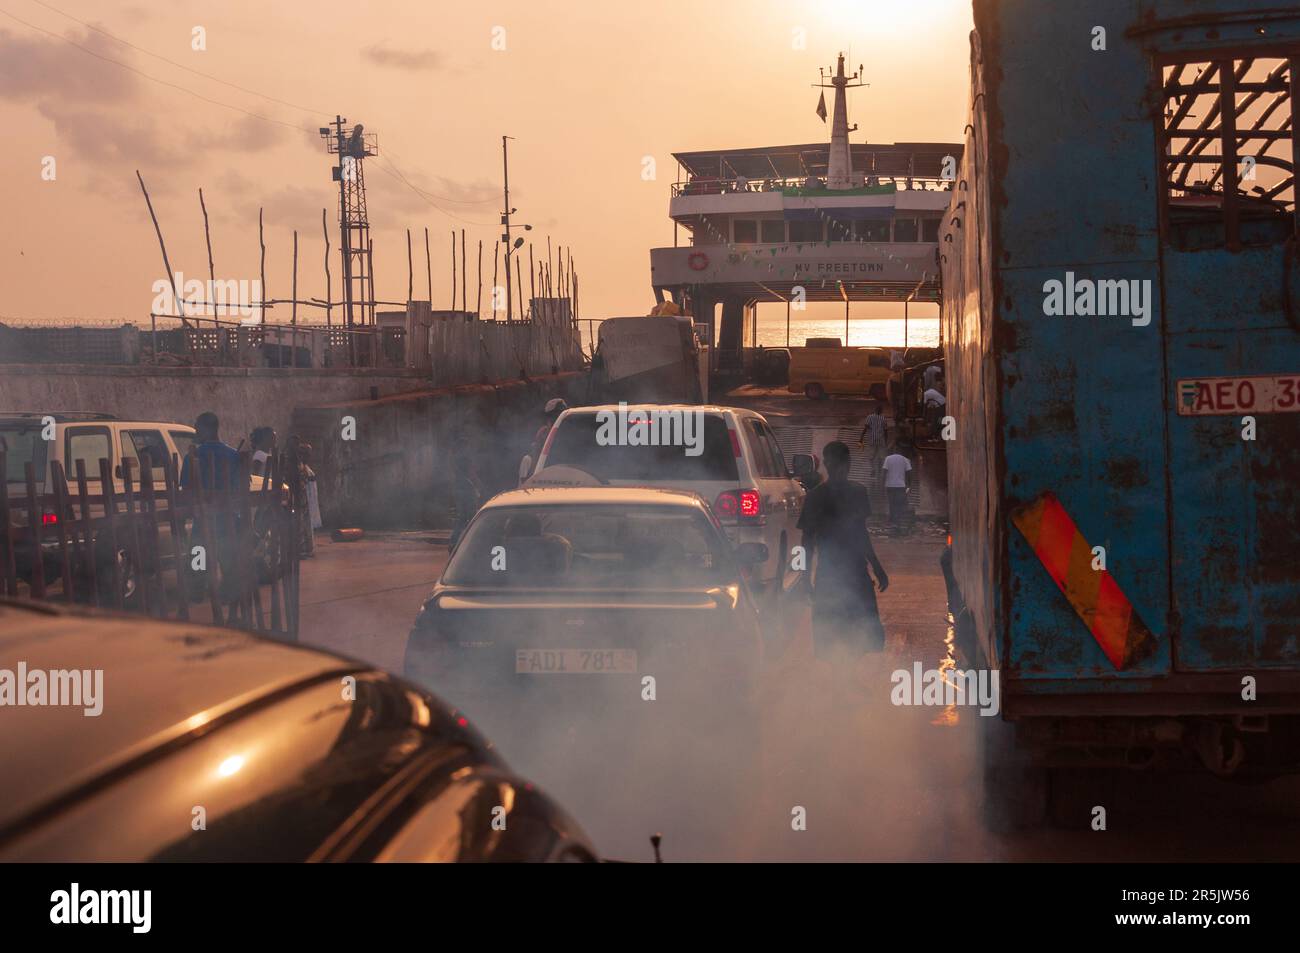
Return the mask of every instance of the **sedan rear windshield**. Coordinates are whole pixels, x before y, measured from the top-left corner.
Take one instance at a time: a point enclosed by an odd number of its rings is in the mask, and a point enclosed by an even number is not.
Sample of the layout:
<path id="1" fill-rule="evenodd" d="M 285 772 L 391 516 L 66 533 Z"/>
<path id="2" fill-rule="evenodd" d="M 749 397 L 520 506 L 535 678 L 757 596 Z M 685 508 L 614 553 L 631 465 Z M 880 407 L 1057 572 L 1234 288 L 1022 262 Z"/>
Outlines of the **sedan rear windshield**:
<path id="1" fill-rule="evenodd" d="M 652 445 L 634 445 L 630 433 L 626 443 L 606 439 L 614 428 L 598 419 L 596 413 L 570 414 L 560 421 L 545 462 L 545 466 L 572 465 L 609 480 L 632 480 L 664 483 L 706 481 L 735 482 L 738 478 L 736 459 L 727 424 L 721 416 L 690 410 L 683 410 L 683 428 L 658 426 L 658 436 L 663 440 L 671 433 L 673 441 Z M 690 438 L 692 446 L 683 446 L 682 435 Z"/>
<path id="2" fill-rule="evenodd" d="M 48 442 L 42 439 L 40 422 L 0 422 L 0 448 L 6 451 L 5 478 L 7 483 L 25 483 L 25 464 L 32 462 L 37 486 L 43 486 L 46 463 Z"/>
<path id="3" fill-rule="evenodd" d="M 561 587 L 627 589 L 715 586 L 734 582 L 737 574 L 725 540 L 702 512 L 675 506 L 558 505 L 554 506 L 500 507 L 482 511 L 472 523 L 446 569 L 443 580 L 445 584 L 500 587 Z"/>

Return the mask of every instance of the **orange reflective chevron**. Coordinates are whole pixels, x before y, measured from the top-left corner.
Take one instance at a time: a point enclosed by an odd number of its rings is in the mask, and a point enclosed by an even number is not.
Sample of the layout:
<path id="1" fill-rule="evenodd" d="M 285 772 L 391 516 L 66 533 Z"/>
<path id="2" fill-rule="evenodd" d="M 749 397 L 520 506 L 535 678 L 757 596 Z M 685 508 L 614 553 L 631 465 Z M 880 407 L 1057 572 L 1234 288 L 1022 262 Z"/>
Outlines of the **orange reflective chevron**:
<path id="1" fill-rule="evenodd" d="M 1092 548 L 1053 493 L 1049 491 L 1013 511 L 1011 518 L 1073 608 L 1088 628 L 1112 664 L 1118 669 L 1124 669 L 1154 651 L 1156 637 L 1142 621 L 1109 572 L 1092 568 Z"/>

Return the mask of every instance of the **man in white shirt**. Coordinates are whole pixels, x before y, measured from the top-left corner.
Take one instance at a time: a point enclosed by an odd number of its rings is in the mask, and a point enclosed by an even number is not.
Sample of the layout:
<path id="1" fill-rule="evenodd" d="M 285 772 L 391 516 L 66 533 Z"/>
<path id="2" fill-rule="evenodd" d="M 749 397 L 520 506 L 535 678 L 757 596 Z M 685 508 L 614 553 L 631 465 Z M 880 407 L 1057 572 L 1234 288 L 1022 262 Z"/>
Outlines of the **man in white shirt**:
<path id="1" fill-rule="evenodd" d="M 906 448 L 899 444 L 893 453 L 886 457 L 882 465 L 885 478 L 885 487 L 889 510 L 889 520 L 892 533 L 896 535 L 903 532 L 903 522 L 908 512 L 907 493 L 908 480 L 907 475 L 912 469 L 911 462 L 903 452 Z"/>

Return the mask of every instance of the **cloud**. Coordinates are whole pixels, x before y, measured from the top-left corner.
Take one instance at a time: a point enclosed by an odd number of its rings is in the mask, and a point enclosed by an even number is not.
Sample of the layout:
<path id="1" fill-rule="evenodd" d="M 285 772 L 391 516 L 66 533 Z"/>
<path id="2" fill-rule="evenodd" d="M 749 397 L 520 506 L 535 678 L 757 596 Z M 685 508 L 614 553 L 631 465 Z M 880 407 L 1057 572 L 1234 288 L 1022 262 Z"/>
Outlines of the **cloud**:
<path id="1" fill-rule="evenodd" d="M 34 100 L 96 105 L 131 102 L 139 98 L 141 87 L 140 78 L 121 68 L 52 38 L 19 35 L 0 28 L 0 98 L 17 101 Z M 69 30 L 66 38 L 94 53 L 120 60 L 118 48 L 102 35 L 87 31 L 81 36 Z"/>
<path id="2" fill-rule="evenodd" d="M 102 165 L 121 164 L 141 168 L 184 165 L 193 161 L 196 156 L 188 150 L 179 148 L 170 134 L 149 116 L 124 117 L 85 105 L 72 104 L 59 100 L 48 100 L 37 103 L 37 111 L 53 124 L 59 139 L 81 157 L 94 160 Z"/>
<path id="3" fill-rule="evenodd" d="M 367 61 L 376 65 L 410 71 L 428 71 L 440 68 L 443 64 L 442 55 L 432 49 L 414 50 L 401 50 L 378 44 L 366 48 L 362 54 Z"/>
<path id="4" fill-rule="evenodd" d="M 230 211 L 219 216 L 224 220 L 255 225 L 260 207 L 267 227 L 296 228 L 301 232 L 319 235 L 321 209 L 328 209 L 332 241 L 338 243 L 333 233 L 337 231 L 337 187 L 330 181 L 328 166 L 318 169 L 320 184 L 279 186 L 261 182 L 234 170 L 228 170 L 218 181 L 216 187 L 205 189 L 211 211 L 214 207 L 213 195 L 217 197 L 216 206 Z"/>
<path id="5" fill-rule="evenodd" d="M 189 134 L 187 138 L 188 148 L 252 153 L 263 152 L 284 142 L 290 133 L 288 129 L 249 116 L 243 116 L 230 127 L 219 131 L 206 130 Z"/>

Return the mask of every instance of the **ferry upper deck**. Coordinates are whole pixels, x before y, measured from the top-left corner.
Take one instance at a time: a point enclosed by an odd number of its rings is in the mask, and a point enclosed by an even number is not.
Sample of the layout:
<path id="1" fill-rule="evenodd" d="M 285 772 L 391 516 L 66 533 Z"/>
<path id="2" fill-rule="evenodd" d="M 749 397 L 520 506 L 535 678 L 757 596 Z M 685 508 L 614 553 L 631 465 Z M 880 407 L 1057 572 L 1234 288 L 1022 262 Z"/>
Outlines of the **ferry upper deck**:
<path id="1" fill-rule="evenodd" d="M 777 301 L 803 286 L 806 300 L 841 300 L 841 283 L 854 299 L 901 300 L 923 285 L 914 300 L 937 300 L 936 249 L 963 147 L 948 143 L 851 144 L 852 186 L 833 190 L 827 186 L 830 146 L 824 143 L 675 153 L 681 173 L 673 185 L 669 212 L 675 223 L 675 246 L 651 250 L 652 282 L 658 297 L 688 295 L 692 286 L 713 286 L 720 292 Z"/>
<path id="2" fill-rule="evenodd" d="M 860 84 L 860 72 L 845 76 L 843 54 L 832 72 L 823 71 L 821 86 L 835 91 L 829 143 L 697 151 L 674 153 L 680 171 L 672 187 L 669 212 L 674 222 L 674 247 L 651 248 L 651 282 L 658 303 L 670 298 L 707 328 L 716 369 L 739 366 L 745 341 L 753 336 L 758 302 L 782 302 L 799 309 L 806 302 L 843 301 L 847 310 L 850 302 L 939 302 L 939 267 L 946 215 L 953 198 L 963 149 L 958 143 L 850 143 L 846 91 Z M 826 119 L 824 96 L 816 113 Z"/>

